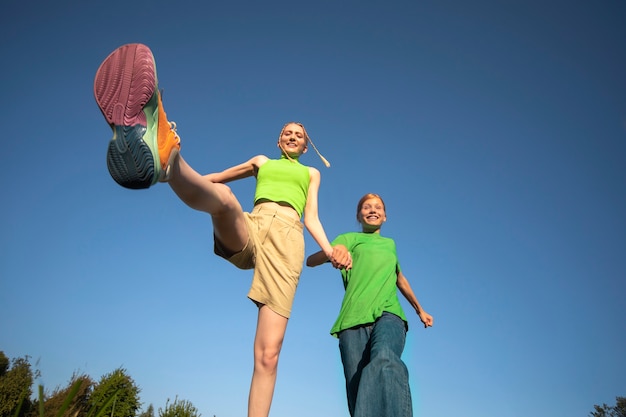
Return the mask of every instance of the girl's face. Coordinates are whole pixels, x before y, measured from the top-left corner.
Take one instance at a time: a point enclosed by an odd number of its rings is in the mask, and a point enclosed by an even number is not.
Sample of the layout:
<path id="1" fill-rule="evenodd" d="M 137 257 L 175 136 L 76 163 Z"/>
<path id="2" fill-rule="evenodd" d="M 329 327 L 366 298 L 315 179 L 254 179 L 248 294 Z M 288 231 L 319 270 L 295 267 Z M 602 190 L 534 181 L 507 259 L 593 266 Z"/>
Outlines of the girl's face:
<path id="1" fill-rule="evenodd" d="M 294 123 L 289 123 L 283 130 L 278 142 L 278 146 L 282 151 L 286 153 L 291 157 L 298 157 L 307 151 L 307 142 L 303 128 L 299 125 Z"/>
<path id="2" fill-rule="evenodd" d="M 363 232 L 372 233 L 379 233 L 382 224 L 386 221 L 386 217 L 384 205 L 380 198 L 373 197 L 365 200 L 362 205 L 357 217 L 362 226 Z"/>

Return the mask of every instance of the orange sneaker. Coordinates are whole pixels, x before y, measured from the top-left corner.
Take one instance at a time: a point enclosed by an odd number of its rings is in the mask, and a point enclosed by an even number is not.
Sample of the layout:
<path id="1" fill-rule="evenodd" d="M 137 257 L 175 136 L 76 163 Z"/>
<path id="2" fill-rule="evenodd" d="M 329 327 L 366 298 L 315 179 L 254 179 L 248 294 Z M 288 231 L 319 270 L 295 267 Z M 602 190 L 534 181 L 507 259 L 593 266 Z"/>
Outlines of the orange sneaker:
<path id="1" fill-rule="evenodd" d="M 118 48 L 105 59 L 97 70 L 94 82 L 94 93 L 96 101 L 107 122 L 114 132 L 107 151 L 107 165 L 110 175 L 121 186 L 132 189 L 141 189 L 150 187 L 160 181 L 165 183 L 169 178 L 170 168 L 180 149 L 180 139 L 176 132 L 176 124 L 167 120 L 158 86 L 155 61 L 152 52 L 147 46 L 140 44 L 128 44 Z"/>

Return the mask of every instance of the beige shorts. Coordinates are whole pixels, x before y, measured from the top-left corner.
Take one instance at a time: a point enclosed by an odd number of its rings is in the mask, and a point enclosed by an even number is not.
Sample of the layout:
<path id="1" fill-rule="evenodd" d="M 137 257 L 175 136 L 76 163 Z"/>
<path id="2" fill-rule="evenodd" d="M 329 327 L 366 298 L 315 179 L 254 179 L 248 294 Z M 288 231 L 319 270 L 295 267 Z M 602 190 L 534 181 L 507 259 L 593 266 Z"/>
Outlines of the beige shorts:
<path id="1" fill-rule="evenodd" d="M 216 238 L 214 250 L 217 255 L 222 257 L 241 269 L 254 269 L 254 275 L 248 297 L 258 305 L 266 305 L 275 312 L 285 317 L 289 318 L 296 290 L 302 270 L 304 261 L 304 246 L 303 225 L 295 212 L 291 215 L 276 203 L 264 203 L 254 207 L 251 213 L 244 213 L 248 230 L 249 239 L 243 250 L 230 257 Z"/>

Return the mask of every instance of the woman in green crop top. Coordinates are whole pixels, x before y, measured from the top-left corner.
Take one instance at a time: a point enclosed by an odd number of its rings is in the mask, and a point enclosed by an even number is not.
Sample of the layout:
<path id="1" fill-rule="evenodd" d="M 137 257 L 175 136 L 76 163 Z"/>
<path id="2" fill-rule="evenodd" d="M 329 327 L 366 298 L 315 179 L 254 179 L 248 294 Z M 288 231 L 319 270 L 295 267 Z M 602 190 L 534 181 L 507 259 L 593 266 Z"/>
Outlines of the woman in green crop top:
<path id="1" fill-rule="evenodd" d="M 211 215 L 216 253 L 242 269 L 255 269 L 248 297 L 258 306 L 258 317 L 254 348 L 254 368 L 248 401 L 248 417 L 266 417 L 269 413 L 276 379 L 277 363 L 304 259 L 303 227 L 307 228 L 324 253 L 338 266 L 350 266 L 348 253 L 335 252 L 328 240 L 318 216 L 318 190 L 320 183 L 320 171 L 300 164 L 299 159 L 310 144 L 318 152 L 301 123 L 286 123 L 280 132 L 277 145 L 280 150 L 280 159 L 272 160 L 261 154 L 221 172 L 202 176 L 183 159 L 176 124 L 168 120 L 163 104 L 156 74 L 156 62 L 151 50 L 146 45 L 134 43 L 123 45 L 112 52 L 99 67 L 94 80 L 94 96 L 102 114 L 114 134 L 107 149 L 107 166 L 112 177 L 121 186 L 131 189 L 148 188 L 160 182 L 167 182 L 180 199 L 190 207 Z M 239 202 L 225 183 L 252 176 L 259 180 L 251 213 L 244 212 Z M 320 155 L 327 167 L 328 162 Z"/>
<path id="2" fill-rule="evenodd" d="M 330 331 L 332 335 L 338 338 L 346 385 L 346 390 L 349 412 L 352 417 L 412 417 L 412 407 L 407 368 L 401 359 L 408 327 L 406 317 L 399 302 L 397 294 L 398 289 L 415 310 L 425 327 L 433 326 L 433 318 L 422 309 L 399 265 L 394 240 L 380 235 L 380 229 L 386 220 L 385 204 L 377 194 L 365 194 L 357 204 L 357 219 L 361 224 L 362 232 L 350 232 L 339 235 L 332 243 L 336 250 L 349 251 L 352 255 L 352 268 L 340 268 L 345 292 L 338 318 Z M 317 266 L 329 260 L 325 253 L 320 251 L 307 258 L 307 266 Z"/>
<path id="3" fill-rule="evenodd" d="M 281 152 L 280 159 L 270 159 L 263 155 L 256 156 L 243 163 L 220 172 L 206 175 L 199 174 L 178 154 L 171 166 L 168 183 L 180 199 L 190 207 L 211 214 L 214 231 L 215 253 L 242 269 L 255 269 L 248 297 L 258 306 L 258 319 L 254 347 L 254 367 L 248 403 L 248 417 L 268 416 L 275 384 L 278 360 L 295 292 L 304 262 L 304 243 L 302 217 L 304 225 L 325 254 L 337 266 L 346 267 L 350 265 L 349 253 L 333 250 L 318 217 L 318 191 L 320 183 L 320 173 L 317 169 L 300 164 L 299 157 L 307 151 L 310 140 L 303 125 L 294 122 L 285 124 L 279 135 L 277 145 Z M 250 213 L 244 212 L 238 200 L 225 183 L 249 177 L 256 177 L 257 185 L 254 200 L 254 208 Z"/>

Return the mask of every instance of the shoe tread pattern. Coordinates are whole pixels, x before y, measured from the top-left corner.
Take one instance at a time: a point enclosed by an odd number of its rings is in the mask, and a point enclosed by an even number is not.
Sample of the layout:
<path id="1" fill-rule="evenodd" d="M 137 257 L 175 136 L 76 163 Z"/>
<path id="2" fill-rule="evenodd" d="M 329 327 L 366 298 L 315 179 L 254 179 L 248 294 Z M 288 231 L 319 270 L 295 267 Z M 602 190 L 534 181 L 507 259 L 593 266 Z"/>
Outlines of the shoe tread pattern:
<path id="1" fill-rule="evenodd" d="M 154 157 L 144 139 L 146 131 L 146 118 L 144 110 L 149 101 L 156 98 L 157 81 L 153 55 L 147 46 L 139 44 L 129 44 L 118 48 L 105 59 L 96 73 L 94 84 L 94 95 L 102 113 L 113 130 L 113 136 L 107 150 L 107 166 L 110 174 L 117 183 L 126 188 L 135 189 L 149 188 L 155 181 L 155 168 Z"/>

